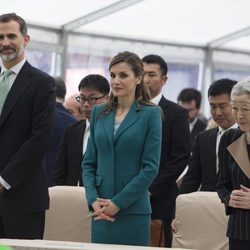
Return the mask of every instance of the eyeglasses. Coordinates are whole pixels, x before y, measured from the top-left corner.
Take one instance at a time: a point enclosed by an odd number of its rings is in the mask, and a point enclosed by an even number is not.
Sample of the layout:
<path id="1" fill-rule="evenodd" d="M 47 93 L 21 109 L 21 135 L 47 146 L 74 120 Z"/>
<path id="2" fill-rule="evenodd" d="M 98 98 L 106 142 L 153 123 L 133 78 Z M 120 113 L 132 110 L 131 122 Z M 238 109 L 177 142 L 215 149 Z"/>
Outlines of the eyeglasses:
<path id="1" fill-rule="evenodd" d="M 86 101 L 91 105 L 92 105 L 96 104 L 97 100 L 98 100 L 106 96 L 107 95 L 104 95 L 100 97 L 86 97 L 78 96 L 75 98 L 77 102 L 81 103 L 85 103 Z"/>

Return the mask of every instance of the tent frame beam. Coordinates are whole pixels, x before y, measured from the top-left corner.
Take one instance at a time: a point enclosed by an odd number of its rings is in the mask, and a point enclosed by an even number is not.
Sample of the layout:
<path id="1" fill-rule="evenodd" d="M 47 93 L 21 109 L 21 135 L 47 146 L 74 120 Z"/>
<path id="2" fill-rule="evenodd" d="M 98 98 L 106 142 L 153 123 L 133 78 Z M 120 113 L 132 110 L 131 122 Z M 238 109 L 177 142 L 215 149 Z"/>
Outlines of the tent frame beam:
<path id="1" fill-rule="evenodd" d="M 208 43 L 207 42 L 207 47 L 212 48 L 218 48 L 222 46 L 224 44 L 237 39 L 241 37 L 247 36 L 250 35 L 250 26 L 249 26 L 245 28 L 229 34 L 213 40 Z"/>
<path id="2" fill-rule="evenodd" d="M 115 12 L 119 11 L 144 0 L 121 0 L 117 2 L 116 2 L 105 7 L 99 9 L 93 12 L 81 17 L 74 20 L 63 25 L 62 28 L 63 30 L 70 31 L 74 30 L 84 25 L 102 18 L 111 14 Z"/>
<path id="3" fill-rule="evenodd" d="M 162 42 L 151 40 L 132 39 L 125 37 L 120 37 L 105 35 L 86 33 L 70 31 L 65 30 L 61 29 L 49 28 L 43 26 L 28 24 L 28 27 L 35 29 L 45 30 L 50 32 L 54 32 L 58 34 L 61 38 L 59 44 L 52 44 L 36 41 L 32 41 L 33 47 L 45 49 L 50 51 L 54 51 L 61 55 L 61 76 L 65 79 L 66 70 L 67 66 L 66 64 L 67 60 L 68 48 L 68 39 L 69 35 L 80 36 L 86 36 L 92 38 L 99 38 L 138 43 L 148 43 L 153 45 L 168 46 L 196 49 L 200 49 L 204 51 L 205 56 L 203 61 L 202 86 L 203 84 L 202 90 L 206 93 L 209 86 L 213 80 L 213 73 L 214 69 L 213 54 L 215 52 L 222 52 L 242 54 L 250 56 L 250 51 L 233 49 L 227 48 L 221 48 L 220 46 L 227 41 L 232 40 L 250 33 L 250 27 L 212 41 L 205 46 L 201 46 L 193 44 L 184 44 L 168 42 Z"/>

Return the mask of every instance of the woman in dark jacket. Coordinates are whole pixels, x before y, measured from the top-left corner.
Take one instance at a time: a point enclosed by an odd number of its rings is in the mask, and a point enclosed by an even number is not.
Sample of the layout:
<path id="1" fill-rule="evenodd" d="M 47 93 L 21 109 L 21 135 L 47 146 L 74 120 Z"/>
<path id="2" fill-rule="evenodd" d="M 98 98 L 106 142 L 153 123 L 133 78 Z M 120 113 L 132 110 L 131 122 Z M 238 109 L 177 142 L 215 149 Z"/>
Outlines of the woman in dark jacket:
<path id="1" fill-rule="evenodd" d="M 235 119 L 239 125 L 239 129 L 227 131 L 222 137 L 219 149 L 219 170 L 217 178 L 217 191 L 221 201 L 225 204 L 226 214 L 230 216 L 228 222 L 227 235 L 229 238 L 229 250 L 250 250 L 250 160 L 249 162 L 250 154 L 250 76 L 238 82 L 234 87 L 231 94 L 233 114 Z"/>

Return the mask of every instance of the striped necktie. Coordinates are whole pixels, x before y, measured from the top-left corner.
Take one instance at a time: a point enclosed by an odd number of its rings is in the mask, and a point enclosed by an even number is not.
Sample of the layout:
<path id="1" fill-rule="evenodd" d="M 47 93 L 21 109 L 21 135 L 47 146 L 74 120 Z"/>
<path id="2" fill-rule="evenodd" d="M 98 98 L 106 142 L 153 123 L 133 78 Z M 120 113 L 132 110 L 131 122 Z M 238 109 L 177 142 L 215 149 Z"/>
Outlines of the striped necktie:
<path id="1" fill-rule="evenodd" d="M 8 77 L 13 73 L 11 70 L 7 70 L 3 72 L 0 77 L 0 113 L 1 113 L 4 103 L 9 91 Z"/>

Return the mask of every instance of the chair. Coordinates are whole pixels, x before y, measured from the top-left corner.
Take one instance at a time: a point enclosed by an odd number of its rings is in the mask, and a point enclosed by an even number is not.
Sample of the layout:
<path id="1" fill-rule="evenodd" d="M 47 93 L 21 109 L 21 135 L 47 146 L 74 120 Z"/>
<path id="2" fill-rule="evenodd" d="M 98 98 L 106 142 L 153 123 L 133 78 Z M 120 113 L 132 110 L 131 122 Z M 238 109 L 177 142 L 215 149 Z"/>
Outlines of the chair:
<path id="1" fill-rule="evenodd" d="M 59 186 L 49 188 L 50 202 L 50 209 L 46 211 L 45 226 L 44 239 L 47 240 L 72 241 L 79 242 L 91 242 L 91 220 L 88 216 L 88 209 L 87 202 L 85 198 L 85 189 L 82 187 Z"/>
<path id="2" fill-rule="evenodd" d="M 228 240 L 226 236 L 227 223 L 228 219 L 225 214 L 224 206 L 219 199 L 216 192 L 194 192 L 194 193 L 179 195 L 176 201 L 176 224 L 178 231 L 177 233 L 174 233 L 173 238 L 172 247 L 179 248 L 187 248 L 207 250 L 228 250 Z"/>

